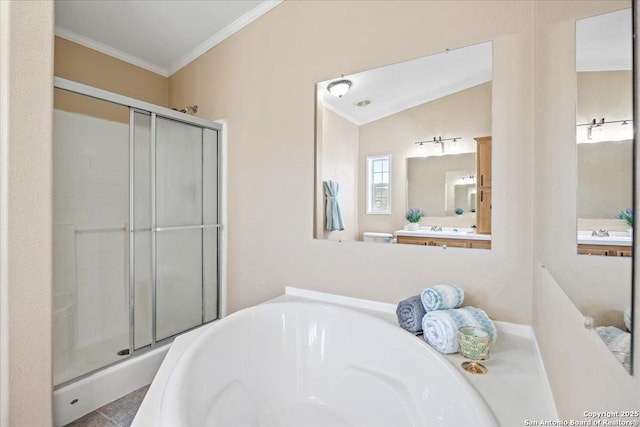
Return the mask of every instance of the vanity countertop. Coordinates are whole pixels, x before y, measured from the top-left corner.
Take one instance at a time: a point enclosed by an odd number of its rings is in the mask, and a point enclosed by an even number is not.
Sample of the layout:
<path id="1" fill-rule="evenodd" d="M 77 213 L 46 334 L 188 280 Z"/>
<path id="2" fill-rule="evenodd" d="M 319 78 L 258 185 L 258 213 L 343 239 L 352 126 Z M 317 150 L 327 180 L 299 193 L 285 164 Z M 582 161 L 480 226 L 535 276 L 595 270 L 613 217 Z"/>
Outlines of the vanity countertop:
<path id="1" fill-rule="evenodd" d="M 592 235 L 592 230 L 586 231 L 578 231 L 577 236 L 577 243 L 580 244 L 599 245 L 616 246 L 632 246 L 632 239 L 627 232 L 618 232 L 610 231 L 608 236 L 599 237 Z"/>
<path id="2" fill-rule="evenodd" d="M 442 227 L 442 231 L 432 231 L 430 227 L 421 227 L 420 229 L 415 231 L 403 230 L 394 231 L 396 236 L 427 237 L 437 238 L 454 239 L 477 240 L 491 241 L 491 235 L 485 234 L 476 234 L 475 229 L 469 228 L 456 228 Z"/>

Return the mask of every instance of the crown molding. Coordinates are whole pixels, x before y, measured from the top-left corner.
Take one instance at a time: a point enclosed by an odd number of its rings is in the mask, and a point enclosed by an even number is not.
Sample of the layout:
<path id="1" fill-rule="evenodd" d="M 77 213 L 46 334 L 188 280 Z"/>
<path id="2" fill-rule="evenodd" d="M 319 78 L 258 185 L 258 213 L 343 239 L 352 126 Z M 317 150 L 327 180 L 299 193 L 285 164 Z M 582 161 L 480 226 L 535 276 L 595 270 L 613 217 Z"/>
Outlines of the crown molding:
<path id="1" fill-rule="evenodd" d="M 209 50 L 257 19 L 272 9 L 280 4 L 284 0 L 267 0 L 248 12 L 202 43 L 178 60 L 172 63 L 168 70 L 168 75 L 172 75 L 179 70 Z"/>
<path id="2" fill-rule="evenodd" d="M 124 52 L 58 26 L 55 27 L 55 34 L 60 37 L 118 59 L 160 75 L 167 78 L 185 66 L 210 49 L 223 41 L 263 15 L 284 1 L 282 0 L 266 0 L 233 22 L 204 42 L 197 46 L 177 61 L 173 62 L 169 68 L 163 67 Z"/>
<path id="3" fill-rule="evenodd" d="M 68 30 L 57 25 L 55 28 L 55 35 L 65 39 L 89 48 L 147 70 L 165 77 L 169 77 L 169 73 L 167 69 L 116 49 Z"/>

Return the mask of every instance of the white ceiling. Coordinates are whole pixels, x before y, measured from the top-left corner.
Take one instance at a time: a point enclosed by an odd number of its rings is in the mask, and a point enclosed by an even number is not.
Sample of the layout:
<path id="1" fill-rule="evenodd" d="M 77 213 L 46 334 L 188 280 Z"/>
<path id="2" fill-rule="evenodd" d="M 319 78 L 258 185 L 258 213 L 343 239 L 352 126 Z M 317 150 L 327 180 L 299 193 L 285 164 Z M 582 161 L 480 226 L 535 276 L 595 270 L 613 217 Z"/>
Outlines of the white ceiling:
<path id="1" fill-rule="evenodd" d="M 169 76 L 226 38 L 279 4 L 282 0 L 263 1 L 259 0 L 55 0 L 55 12 L 56 34 L 67 39 L 139 66 L 164 76 Z"/>
<path id="2" fill-rule="evenodd" d="M 492 41 L 440 53 L 351 75 L 345 75 L 344 78 L 353 81 L 350 90 L 341 98 L 333 96 L 326 90 L 329 83 L 341 77 L 318 83 L 318 90 L 324 106 L 344 118 L 358 125 L 365 124 L 404 110 L 492 80 Z M 372 100 L 368 106 L 359 107 L 354 104 L 366 99 Z"/>
<path id="3" fill-rule="evenodd" d="M 578 20 L 576 24 L 576 71 L 599 71 L 632 70 L 632 25 L 631 8 Z"/>
<path id="4" fill-rule="evenodd" d="M 341 98 L 333 97 L 326 89 L 328 84 L 342 77 L 338 77 L 318 83 L 318 92 L 325 107 L 357 125 L 361 125 L 491 80 L 492 76 L 492 52 L 491 41 L 479 44 L 355 74 L 343 76 L 354 83 L 349 91 Z M 579 20 L 576 24 L 576 71 L 597 71 L 632 70 L 632 31 L 631 8 Z M 360 108 L 354 104 L 366 99 L 372 100 L 370 105 Z"/>

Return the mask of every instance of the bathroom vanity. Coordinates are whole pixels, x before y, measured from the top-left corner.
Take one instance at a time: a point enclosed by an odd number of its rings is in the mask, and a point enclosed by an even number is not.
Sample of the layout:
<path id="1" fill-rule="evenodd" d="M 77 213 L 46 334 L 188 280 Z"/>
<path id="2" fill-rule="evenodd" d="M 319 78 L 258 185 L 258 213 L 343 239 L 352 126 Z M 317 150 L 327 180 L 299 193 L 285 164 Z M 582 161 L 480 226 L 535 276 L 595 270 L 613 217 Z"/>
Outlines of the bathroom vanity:
<path id="1" fill-rule="evenodd" d="M 485 234 L 477 234 L 474 229 L 460 228 L 443 228 L 438 231 L 426 229 L 422 229 L 415 231 L 399 230 L 395 232 L 398 244 L 408 244 L 428 246 L 441 246 L 462 248 L 483 249 L 491 249 L 491 235 Z"/>
<path id="2" fill-rule="evenodd" d="M 632 257 L 632 239 L 628 232 L 609 232 L 604 236 L 596 236 L 590 231 L 579 231 L 577 236 L 578 248 L 578 254 L 607 256 L 628 257 Z"/>

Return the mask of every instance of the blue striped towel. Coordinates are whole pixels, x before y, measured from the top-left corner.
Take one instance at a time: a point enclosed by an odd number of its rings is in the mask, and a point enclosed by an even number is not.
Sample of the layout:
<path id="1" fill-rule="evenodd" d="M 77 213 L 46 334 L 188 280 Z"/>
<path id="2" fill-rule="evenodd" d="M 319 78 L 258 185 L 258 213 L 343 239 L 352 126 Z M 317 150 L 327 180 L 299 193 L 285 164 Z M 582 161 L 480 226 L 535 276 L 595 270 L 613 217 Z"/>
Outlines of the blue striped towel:
<path id="1" fill-rule="evenodd" d="M 432 287 L 424 289 L 421 293 L 421 298 L 425 311 L 452 309 L 459 308 L 462 304 L 464 300 L 464 292 L 459 286 L 443 284 L 441 285 L 436 285 Z"/>
<path id="2" fill-rule="evenodd" d="M 423 306 L 420 295 L 416 295 L 402 301 L 397 305 L 396 313 L 399 325 L 404 329 L 415 334 L 422 333 L 422 328 L 421 321 L 426 312 Z"/>
<path id="3" fill-rule="evenodd" d="M 631 347 L 631 334 L 613 326 L 600 326 L 595 328 L 595 330 L 607 346 L 621 363 L 627 363 L 630 357 Z"/>
<path id="4" fill-rule="evenodd" d="M 425 341 L 440 352 L 446 354 L 459 352 L 459 337 L 458 329 L 463 326 L 475 326 L 483 328 L 489 332 L 490 338 L 490 344 L 494 343 L 497 336 L 497 332 L 494 324 L 484 311 L 474 307 L 469 306 L 463 308 L 443 310 L 438 310 L 427 312 L 423 318 L 422 325 Z"/>
<path id="5" fill-rule="evenodd" d="M 626 309 L 625 308 L 623 315 L 624 323 L 628 331 L 631 332 L 632 329 L 631 324 L 631 309 L 630 307 Z"/>

